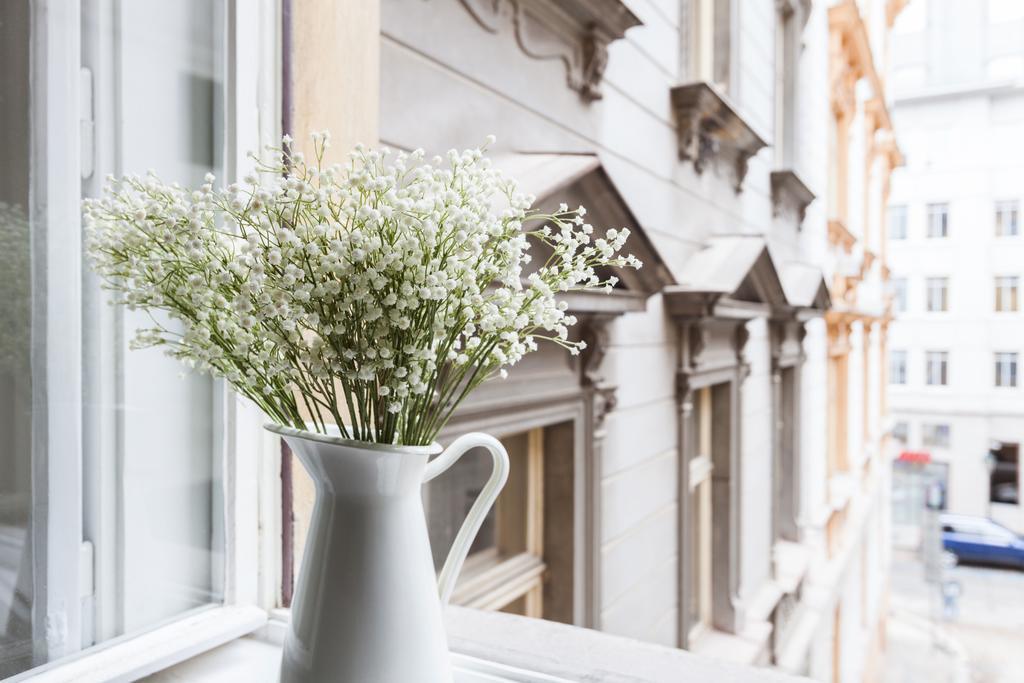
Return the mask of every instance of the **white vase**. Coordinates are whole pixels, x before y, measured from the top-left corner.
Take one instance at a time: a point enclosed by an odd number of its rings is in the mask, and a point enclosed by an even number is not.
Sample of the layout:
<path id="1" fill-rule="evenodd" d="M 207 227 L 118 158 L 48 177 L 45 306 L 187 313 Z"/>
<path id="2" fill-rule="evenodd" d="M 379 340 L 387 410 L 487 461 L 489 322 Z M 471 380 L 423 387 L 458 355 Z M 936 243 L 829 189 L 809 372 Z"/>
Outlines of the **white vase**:
<path id="1" fill-rule="evenodd" d="M 280 433 L 314 480 L 316 499 L 305 550 L 293 598 L 291 625 L 285 640 L 280 677 L 281 683 L 452 683 L 452 669 L 442 617 L 442 604 L 447 602 L 473 539 L 508 476 L 509 459 L 499 440 L 484 434 L 466 434 L 428 463 L 430 456 L 441 452 L 441 446 L 409 447 L 372 444 L 271 425 L 267 429 Z M 435 576 L 421 496 L 421 485 L 445 471 L 469 449 L 484 446 L 493 456 L 493 471 L 456 537 L 438 580 Z"/>

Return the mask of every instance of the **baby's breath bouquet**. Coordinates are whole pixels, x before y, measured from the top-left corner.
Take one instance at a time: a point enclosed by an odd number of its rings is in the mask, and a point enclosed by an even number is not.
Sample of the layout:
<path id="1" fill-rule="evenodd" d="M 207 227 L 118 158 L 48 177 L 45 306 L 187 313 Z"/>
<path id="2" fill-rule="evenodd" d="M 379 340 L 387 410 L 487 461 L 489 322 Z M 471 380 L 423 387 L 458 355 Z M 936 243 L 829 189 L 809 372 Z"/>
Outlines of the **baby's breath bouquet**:
<path id="1" fill-rule="evenodd" d="M 630 233 L 625 228 L 595 235 L 582 207 L 546 215 L 528 210 L 534 199 L 523 195 L 476 149 L 425 162 L 421 151 L 394 154 L 357 148 L 346 165 L 325 163 L 329 134 L 313 134 L 314 159 L 307 161 L 288 139 L 256 160 L 258 172 L 218 191 L 211 174 L 197 191 L 161 182 L 153 173 L 110 180 L 102 198 L 84 202 L 88 249 L 94 268 L 125 305 L 150 312 L 154 326 L 138 331 L 135 347 L 164 346 L 170 355 L 225 379 L 282 425 L 328 433 L 334 425 L 344 437 L 370 442 L 411 445 L 429 444 L 467 394 L 489 377 L 502 374 L 545 338 L 577 354 L 584 343 L 569 339 L 568 328 L 576 322 L 556 296 L 563 291 L 614 287 L 615 278 L 598 275 L 606 266 L 640 267 L 636 258 L 618 254 Z M 531 266 L 531 248 L 544 254 Z"/>

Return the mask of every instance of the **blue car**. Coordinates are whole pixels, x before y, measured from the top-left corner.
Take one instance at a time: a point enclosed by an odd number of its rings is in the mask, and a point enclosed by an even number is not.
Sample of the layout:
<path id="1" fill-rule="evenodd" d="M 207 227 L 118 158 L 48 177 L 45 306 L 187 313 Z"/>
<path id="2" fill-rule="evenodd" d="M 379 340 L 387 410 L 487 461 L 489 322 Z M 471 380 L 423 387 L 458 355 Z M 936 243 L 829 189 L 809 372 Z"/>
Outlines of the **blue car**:
<path id="1" fill-rule="evenodd" d="M 955 555 L 959 563 L 972 564 L 998 565 L 1024 569 L 1024 539 L 1009 529 L 987 518 L 943 513 L 940 517 L 943 543 L 945 550 Z"/>

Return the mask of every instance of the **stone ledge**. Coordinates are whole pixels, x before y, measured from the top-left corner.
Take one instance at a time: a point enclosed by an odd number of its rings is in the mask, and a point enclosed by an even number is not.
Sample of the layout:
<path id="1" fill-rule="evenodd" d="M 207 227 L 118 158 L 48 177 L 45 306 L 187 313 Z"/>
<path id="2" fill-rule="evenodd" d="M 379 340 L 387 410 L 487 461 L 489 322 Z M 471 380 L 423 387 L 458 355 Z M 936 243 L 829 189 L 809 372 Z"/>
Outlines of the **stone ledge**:
<path id="1" fill-rule="evenodd" d="M 451 651 L 487 660 L 586 683 L 706 683 L 780 683 L 804 680 L 773 671 L 722 661 L 681 650 L 573 626 L 496 612 L 484 612 L 451 606 L 445 613 Z"/>
<path id="2" fill-rule="evenodd" d="M 674 87 L 671 91 L 671 101 L 677 119 L 679 155 L 681 159 L 692 161 L 695 171 L 700 175 L 711 160 L 720 159 L 732 165 L 734 176 L 733 186 L 737 193 L 741 191 L 750 158 L 767 144 L 754 130 L 717 89 L 704 81 Z"/>
<path id="3" fill-rule="evenodd" d="M 798 228 L 802 225 L 806 215 L 807 208 L 814 200 L 816 196 L 794 170 L 785 169 L 774 171 L 770 174 L 771 189 L 773 205 L 773 216 L 778 217 L 788 213 L 792 215 Z"/>

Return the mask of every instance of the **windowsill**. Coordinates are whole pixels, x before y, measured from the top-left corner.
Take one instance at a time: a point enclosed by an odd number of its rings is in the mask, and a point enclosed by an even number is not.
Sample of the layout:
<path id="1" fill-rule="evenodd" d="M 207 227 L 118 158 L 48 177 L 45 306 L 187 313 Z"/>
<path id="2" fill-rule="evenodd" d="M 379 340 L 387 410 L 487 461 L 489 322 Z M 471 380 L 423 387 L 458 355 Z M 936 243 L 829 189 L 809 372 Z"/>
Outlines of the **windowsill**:
<path id="1" fill-rule="evenodd" d="M 771 624 L 765 621 L 750 621 L 741 633 L 733 634 L 714 629 L 705 630 L 694 642 L 689 643 L 689 651 L 698 657 L 750 666 L 761 660 L 767 649 L 772 629 Z M 706 678 L 696 677 L 692 680 L 727 680 L 722 671 Z"/>
<path id="2" fill-rule="evenodd" d="M 753 658 L 762 652 L 771 628 L 766 624 L 753 630 L 759 638 L 710 632 L 700 638 L 707 656 L 572 626 L 496 612 L 450 607 L 446 613 L 446 624 L 456 670 L 455 683 L 489 682 L 560 683 L 585 680 L 594 683 L 629 680 L 656 683 L 695 683 L 722 679 L 739 683 L 780 683 L 796 680 L 778 673 L 735 664 L 737 644 Z M 286 624 L 275 618 L 258 632 L 227 644 L 147 679 L 152 683 L 275 683 Z M 277 611 L 273 617 L 286 616 L 287 612 Z M 732 661 L 714 661 L 713 656 Z"/>
<path id="3" fill-rule="evenodd" d="M 67 662 L 58 662 L 7 680 L 11 683 L 18 681 L 34 683 L 73 683 L 136 680 L 201 655 L 205 652 L 241 638 L 267 624 L 267 611 L 254 607 L 222 606 L 202 610 L 152 631 L 85 653 Z"/>

